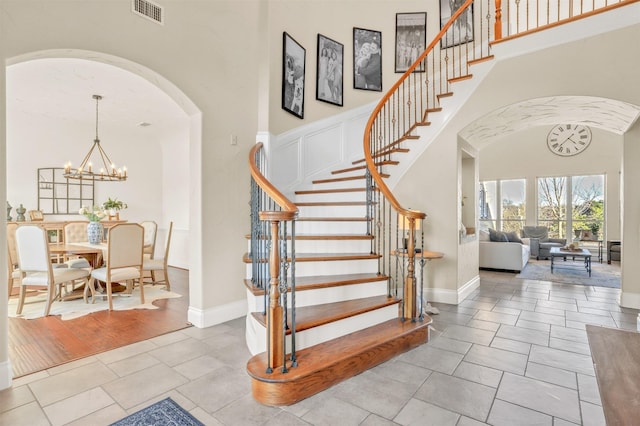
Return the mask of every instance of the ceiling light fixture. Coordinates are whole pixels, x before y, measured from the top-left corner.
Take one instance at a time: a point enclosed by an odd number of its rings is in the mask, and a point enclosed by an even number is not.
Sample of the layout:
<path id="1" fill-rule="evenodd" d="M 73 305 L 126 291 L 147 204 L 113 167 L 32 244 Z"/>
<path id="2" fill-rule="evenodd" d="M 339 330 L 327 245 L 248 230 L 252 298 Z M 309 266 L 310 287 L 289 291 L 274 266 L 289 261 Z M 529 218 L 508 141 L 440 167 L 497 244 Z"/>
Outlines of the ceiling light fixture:
<path id="1" fill-rule="evenodd" d="M 100 145 L 100 141 L 98 135 L 98 103 L 103 97 L 99 95 L 93 95 L 92 98 L 96 100 L 96 135 L 92 147 L 82 161 L 78 168 L 72 170 L 71 162 L 67 163 L 64 168 L 64 177 L 71 179 L 102 181 L 123 181 L 127 179 L 127 167 L 117 168 Z M 101 162 L 99 171 L 95 173 L 91 158 L 93 153 L 96 148 Z"/>

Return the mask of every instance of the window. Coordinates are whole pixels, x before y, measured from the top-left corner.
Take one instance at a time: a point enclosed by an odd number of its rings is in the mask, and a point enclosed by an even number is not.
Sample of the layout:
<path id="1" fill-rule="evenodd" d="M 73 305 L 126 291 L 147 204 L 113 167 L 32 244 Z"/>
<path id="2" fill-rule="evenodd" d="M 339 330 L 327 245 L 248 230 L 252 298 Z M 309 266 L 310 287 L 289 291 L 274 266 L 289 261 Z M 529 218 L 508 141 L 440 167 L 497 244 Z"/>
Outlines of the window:
<path id="1" fill-rule="evenodd" d="M 604 175 L 589 175 L 584 176 L 550 177 L 538 178 L 538 225 L 549 227 L 549 236 L 555 238 L 565 238 L 569 241 L 585 236 L 595 241 L 604 239 Z"/>
<path id="2" fill-rule="evenodd" d="M 479 203 L 480 221 L 487 227 L 504 231 L 516 231 L 518 234 L 525 222 L 526 212 L 525 192 L 526 184 L 526 179 L 516 179 L 514 180 L 508 180 L 486 181 L 480 183 Z"/>

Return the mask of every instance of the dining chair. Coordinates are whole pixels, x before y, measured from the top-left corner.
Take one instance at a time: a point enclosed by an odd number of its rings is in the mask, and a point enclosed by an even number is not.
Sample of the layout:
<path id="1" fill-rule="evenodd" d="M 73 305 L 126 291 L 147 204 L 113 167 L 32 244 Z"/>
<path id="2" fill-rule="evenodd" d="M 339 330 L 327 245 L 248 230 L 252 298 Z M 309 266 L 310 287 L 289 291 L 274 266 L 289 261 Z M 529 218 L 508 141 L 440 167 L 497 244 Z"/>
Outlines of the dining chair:
<path id="1" fill-rule="evenodd" d="M 81 281 L 85 283 L 85 288 L 88 281 L 89 271 L 85 269 L 71 268 L 54 268 L 51 261 L 47 236 L 47 232 L 44 228 L 34 225 L 24 225 L 18 227 L 15 232 L 16 248 L 19 268 L 22 272 L 20 279 L 20 293 L 16 313 L 21 314 L 24 304 L 27 286 L 45 287 L 47 291 L 47 298 L 44 315 L 48 317 L 51 305 L 56 298 L 61 295 L 61 288 L 68 283 L 72 284 Z"/>
<path id="2" fill-rule="evenodd" d="M 108 230 L 106 265 L 92 271 L 89 283 L 84 292 L 84 301 L 88 302 L 88 293 L 91 292 L 92 304 L 96 299 L 96 280 L 105 283 L 109 306 L 109 310 L 113 310 L 112 289 L 112 283 L 127 283 L 128 292 L 132 290 L 135 282 L 139 281 L 141 303 L 144 303 L 143 269 L 143 256 L 144 228 L 140 225 L 135 223 L 116 224 Z"/>
<path id="3" fill-rule="evenodd" d="M 63 240 L 65 244 L 70 244 L 83 242 L 84 243 L 88 242 L 87 221 L 75 221 L 66 223 L 63 228 L 64 240 Z M 77 255 L 75 256 L 67 257 L 64 263 L 70 268 L 91 268 L 89 261 L 85 258 Z"/>
<path id="4" fill-rule="evenodd" d="M 164 255 L 162 258 L 145 258 L 143 261 L 143 271 L 151 273 L 152 279 L 151 285 L 160 284 L 164 283 L 167 291 L 170 291 L 170 283 L 168 275 L 168 259 L 172 232 L 173 222 L 170 222 L 167 234 Z M 163 280 L 156 280 L 156 272 L 161 271 L 163 272 Z"/>
<path id="5" fill-rule="evenodd" d="M 7 240 L 7 264 L 8 268 L 7 273 L 8 296 L 11 296 L 14 286 L 19 284 L 19 280 L 21 275 L 21 271 L 18 267 L 17 250 L 16 251 L 15 232 L 18 226 L 16 223 L 7 223 L 7 232 L 6 236 Z"/>
<path id="6" fill-rule="evenodd" d="M 144 251 L 145 257 L 154 258 L 155 247 L 156 243 L 157 230 L 157 226 L 156 222 L 152 221 L 143 221 L 139 223 L 144 229 Z"/>

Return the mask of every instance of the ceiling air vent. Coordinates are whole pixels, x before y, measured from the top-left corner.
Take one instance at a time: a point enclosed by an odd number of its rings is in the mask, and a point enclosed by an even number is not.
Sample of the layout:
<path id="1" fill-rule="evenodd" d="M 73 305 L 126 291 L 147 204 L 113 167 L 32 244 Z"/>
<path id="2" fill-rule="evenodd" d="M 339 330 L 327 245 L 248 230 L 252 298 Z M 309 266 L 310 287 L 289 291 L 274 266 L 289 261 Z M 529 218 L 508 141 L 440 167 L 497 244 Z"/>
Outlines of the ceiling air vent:
<path id="1" fill-rule="evenodd" d="M 147 0 L 132 0 L 132 11 L 137 14 L 155 22 L 162 25 L 164 24 L 164 17 L 163 8 L 159 5 Z"/>

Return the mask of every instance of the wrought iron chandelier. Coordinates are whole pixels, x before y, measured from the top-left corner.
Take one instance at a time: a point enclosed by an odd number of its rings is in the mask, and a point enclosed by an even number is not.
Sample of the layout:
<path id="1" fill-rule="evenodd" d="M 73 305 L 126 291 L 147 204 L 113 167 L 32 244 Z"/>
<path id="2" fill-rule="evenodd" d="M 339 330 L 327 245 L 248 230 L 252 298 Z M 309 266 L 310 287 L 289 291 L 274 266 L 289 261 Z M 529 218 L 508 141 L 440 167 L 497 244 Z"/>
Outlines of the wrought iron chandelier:
<path id="1" fill-rule="evenodd" d="M 92 98 L 96 100 L 96 135 L 91 148 L 80 164 L 78 168 L 72 168 L 71 162 L 67 163 L 64 168 L 64 177 L 71 179 L 102 181 L 123 181 L 127 179 L 127 171 L 126 167 L 118 168 L 114 164 L 103 149 L 98 136 L 98 103 L 103 97 L 99 95 L 93 95 Z M 99 169 L 93 166 L 91 159 L 95 149 L 97 152 L 97 157 L 99 157 Z"/>

